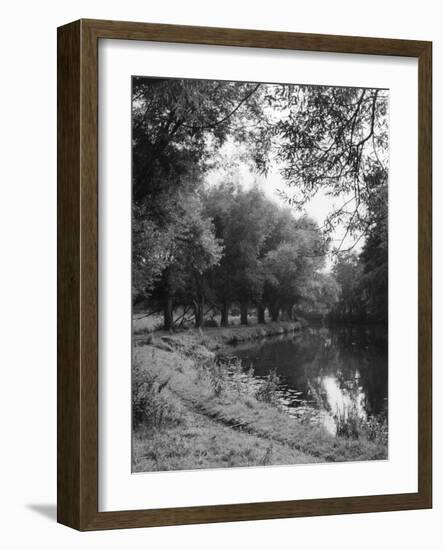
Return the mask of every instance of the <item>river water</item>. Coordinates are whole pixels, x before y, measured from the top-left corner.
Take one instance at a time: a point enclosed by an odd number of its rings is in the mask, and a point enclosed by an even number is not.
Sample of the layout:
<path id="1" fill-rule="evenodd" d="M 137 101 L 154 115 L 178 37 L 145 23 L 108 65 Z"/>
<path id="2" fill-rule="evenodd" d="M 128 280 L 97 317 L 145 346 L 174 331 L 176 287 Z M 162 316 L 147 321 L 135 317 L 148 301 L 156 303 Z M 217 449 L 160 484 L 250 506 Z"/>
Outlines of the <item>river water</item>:
<path id="1" fill-rule="evenodd" d="M 333 328 L 305 328 L 302 333 L 268 338 L 252 345 L 240 345 L 231 349 L 229 355 L 239 358 L 245 371 L 252 368 L 256 378 L 265 379 L 274 370 L 278 376 L 278 385 L 277 396 L 280 406 L 290 415 L 304 419 L 309 418 L 311 423 L 321 422 L 331 434 L 336 434 L 341 422 L 345 422 L 352 416 L 368 422 L 375 417 L 379 422 L 387 419 L 388 407 L 388 357 L 387 332 L 385 327 Z"/>

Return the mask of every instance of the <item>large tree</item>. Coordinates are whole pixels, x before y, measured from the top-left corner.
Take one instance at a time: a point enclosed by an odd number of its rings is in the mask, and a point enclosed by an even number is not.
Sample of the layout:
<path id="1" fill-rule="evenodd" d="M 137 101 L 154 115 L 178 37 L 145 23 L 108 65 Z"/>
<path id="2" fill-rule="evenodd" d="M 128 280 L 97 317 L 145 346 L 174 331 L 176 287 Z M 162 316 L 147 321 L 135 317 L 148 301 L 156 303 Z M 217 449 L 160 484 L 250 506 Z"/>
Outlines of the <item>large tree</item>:
<path id="1" fill-rule="evenodd" d="M 134 77 L 132 109 L 133 195 L 135 202 L 139 202 L 146 198 L 154 205 L 152 214 L 157 216 L 160 212 L 158 206 L 164 196 L 173 193 L 187 182 L 193 184 L 188 175 L 202 172 L 210 167 L 217 149 L 230 137 L 244 141 L 254 135 L 255 127 L 244 124 L 248 120 L 260 121 L 262 110 L 259 90 L 260 84 L 232 82 Z"/>
<path id="2" fill-rule="evenodd" d="M 311 219 L 304 217 L 297 220 L 292 216 L 288 219 L 284 210 L 280 217 L 287 222 L 283 226 L 279 226 L 273 237 L 273 246 L 264 259 L 266 278 L 263 300 L 268 305 L 273 321 L 278 320 L 280 312 L 284 312 L 288 318 L 292 320 L 294 307 L 304 301 L 312 301 L 314 281 L 318 287 L 321 280 L 319 276 L 325 260 L 323 237 L 317 225 Z"/>
<path id="3" fill-rule="evenodd" d="M 175 211 L 175 218 L 169 228 L 170 235 L 168 245 L 163 251 L 164 257 L 162 273 L 155 286 L 152 295 L 152 299 L 162 305 L 164 316 L 164 328 L 168 330 L 172 328 L 174 304 L 193 305 L 196 325 L 200 326 L 203 320 L 204 297 L 203 280 L 205 272 L 218 263 L 222 255 L 223 247 L 221 243 L 215 236 L 212 221 L 203 214 L 201 202 L 198 196 L 185 196 Z"/>
<path id="4" fill-rule="evenodd" d="M 278 213 L 278 207 L 264 196 L 263 192 L 254 187 L 246 191 L 232 184 L 223 184 L 209 189 L 205 198 L 207 214 L 213 219 L 217 237 L 221 239 L 224 245 L 224 254 L 219 264 L 212 272 L 213 287 L 215 291 L 214 297 L 221 312 L 221 321 L 224 326 L 228 323 L 228 314 L 230 305 L 234 302 L 239 303 L 242 324 L 248 324 L 248 307 L 252 304 L 260 304 L 262 300 L 264 279 L 263 259 L 269 237 L 275 224 Z"/>

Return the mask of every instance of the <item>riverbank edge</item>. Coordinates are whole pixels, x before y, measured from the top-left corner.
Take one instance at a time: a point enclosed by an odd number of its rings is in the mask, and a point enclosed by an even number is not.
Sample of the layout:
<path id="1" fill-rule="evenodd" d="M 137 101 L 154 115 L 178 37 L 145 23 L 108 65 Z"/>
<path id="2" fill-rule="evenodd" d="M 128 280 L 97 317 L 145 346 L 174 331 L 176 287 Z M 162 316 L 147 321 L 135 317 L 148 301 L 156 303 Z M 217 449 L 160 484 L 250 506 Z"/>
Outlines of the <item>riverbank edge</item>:
<path id="1" fill-rule="evenodd" d="M 306 425 L 281 411 L 277 407 L 254 398 L 226 393 L 220 396 L 214 392 L 205 374 L 208 366 L 212 364 L 217 352 L 236 343 L 251 341 L 275 335 L 302 331 L 303 324 L 299 322 L 274 323 L 263 326 L 193 329 L 175 333 L 156 332 L 139 339 L 133 356 L 148 379 L 153 377 L 158 379 L 157 388 L 165 387 L 161 395 L 172 406 L 182 408 L 182 417 L 187 419 L 182 426 L 164 424 L 160 429 L 149 430 L 141 429 L 134 431 L 134 471 L 265 465 L 257 452 L 269 455 L 267 464 L 293 464 L 313 462 L 337 462 L 387 459 L 387 451 L 372 441 L 333 437 L 322 428 Z M 223 448 L 213 451 L 204 452 L 205 458 L 194 457 L 194 448 L 204 449 L 213 447 L 214 440 L 223 441 Z M 239 448 L 249 454 L 247 459 L 237 457 Z M 224 459 L 226 452 L 230 457 L 230 462 Z M 149 455 L 153 460 L 144 460 Z"/>
<path id="2" fill-rule="evenodd" d="M 172 351 L 177 347 L 201 345 L 205 347 L 210 351 L 216 351 L 228 346 L 232 346 L 241 343 L 263 339 L 268 337 L 300 332 L 307 326 L 307 322 L 302 319 L 294 321 L 269 322 L 265 324 L 247 325 L 237 325 L 226 327 L 213 327 L 195 328 L 173 332 L 163 331 L 157 331 L 147 334 L 134 336 L 135 346 L 147 345 L 151 345 L 168 351 Z"/>

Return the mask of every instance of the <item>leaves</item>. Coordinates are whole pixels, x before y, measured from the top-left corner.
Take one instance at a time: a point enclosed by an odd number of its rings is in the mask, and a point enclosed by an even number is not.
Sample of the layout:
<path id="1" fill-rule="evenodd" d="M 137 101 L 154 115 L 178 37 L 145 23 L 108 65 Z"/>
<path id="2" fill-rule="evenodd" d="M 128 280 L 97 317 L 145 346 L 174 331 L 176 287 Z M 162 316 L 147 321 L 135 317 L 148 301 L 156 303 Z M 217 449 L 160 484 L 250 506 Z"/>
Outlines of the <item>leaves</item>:
<path id="1" fill-rule="evenodd" d="M 387 241 L 388 93 L 384 90 L 314 86 L 134 77 L 132 109 L 133 263 L 133 295 L 161 302 L 167 298 L 183 305 L 201 309 L 205 299 L 220 307 L 235 301 L 271 305 L 278 310 L 279 304 L 316 303 L 329 307 L 339 298 L 349 305 L 348 295 L 358 280 L 361 301 L 350 305 L 380 316 L 386 296 Z M 271 168 L 279 167 L 284 181 L 280 194 L 290 208 L 277 207 L 256 188 L 246 190 L 241 187 L 241 166 L 247 164 L 257 174 L 265 176 Z M 295 217 L 319 191 L 334 205 L 321 228 L 307 217 Z M 344 228 L 343 236 L 333 250 L 337 256 L 335 280 L 324 272 L 325 256 L 330 250 L 332 235 L 339 226 Z M 224 165 L 228 183 L 207 190 L 204 183 L 210 170 Z M 364 243 L 361 258 L 344 247 L 350 236 Z M 236 161 L 227 165 L 222 153 L 224 143 L 237 150 Z"/>

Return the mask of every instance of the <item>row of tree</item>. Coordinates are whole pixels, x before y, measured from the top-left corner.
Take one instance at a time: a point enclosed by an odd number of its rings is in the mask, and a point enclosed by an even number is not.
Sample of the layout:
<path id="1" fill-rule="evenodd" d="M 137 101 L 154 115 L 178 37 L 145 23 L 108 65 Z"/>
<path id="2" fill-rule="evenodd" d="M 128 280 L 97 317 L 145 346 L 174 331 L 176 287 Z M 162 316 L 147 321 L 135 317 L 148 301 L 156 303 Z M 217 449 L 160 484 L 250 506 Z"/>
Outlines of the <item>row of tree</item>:
<path id="1" fill-rule="evenodd" d="M 208 188 L 193 196 L 191 203 L 181 202 L 181 213 L 173 224 L 169 224 L 167 234 L 154 233 L 151 223 L 136 224 L 135 234 L 148 246 L 144 254 L 142 247 L 138 246 L 139 258 L 149 258 L 150 262 L 139 262 L 135 299 L 141 301 L 148 298 L 153 310 L 163 310 L 165 329 L 173 327 L 173 310 L 180 309 L 179 321 L 191 310 L 196 326 L 201 326 L 207 309 L 220 314 L 220 325 L 228 325 L 230 308 L 234 305 L 240 310 L 241 323 L 248 324 L 248 309 L 252 306 L 257 310 L 258 322 L 265 323 L 265 309 L 274 321 L 282 315 L 289 319 L 293 318 L 295 308 L 305 304 L 328 308 L 337 299 L 338 289 L 332 276 L 322 271 L 325 261 L 325 245 L 323 236 L 316 224 L 307 217 L 295 218 L 289 209 L 279 207 L 255 187 L 247 191 L 231 184 Z M 156 245 L 159 249 L 156 255 L 151 254 Z"/>
<path id="2" fill-rule="evenodd" d="M 353 318 L 357 315 L 380 316 L 380 308 L 386 307 L 387 268 L 386 209 L 387 172 L 385 166 L 387 143 L 386 119 L 387 101 L 383 91 L 355 89 L 135 77 L 133 81 L 132 122 L 133 190 L 133 304 L 147 303 L 152 311 L 162 309 L 165 329 L 174 326 L 174 310 L 183 318 L 190 309 L 197 326 L 201 325 L 208 307 L 220 313 L 222 325 L 228 323 L 229 309 L 234 303 L 240 310 L 242 322 L 247 322 L 248 307 L 255 306 L 260 323 L 264 321 L 266 307 L 273 320 L 283 313 L 290 318 L 300 305 L 329 310 L 334 306 L 335 318 Z M 244 158 L 257 173 L 266 174 L 271 162 L 277 162 L 288 191 L 281 195 L 292 209 L 278 207 L 255 188 L 248 191 L 229 183 L 210 187 L 205 186 L 206 173 L 218 167 L 220 149 L 227 141 L 242 148 Z M 338 249 L 336 265 L 331 275 L 324 271 L 325 256 L 331 246 L 330 237 L 339 224 L 347 229 L 345 234 L 365 239 L 361 256 Z M 301 209 L 319 190 L 336 199 L 342 197 L 343 205 L 329 213 L 322 228 L 304 216 L 295 217 L 294 210 Z"/>

